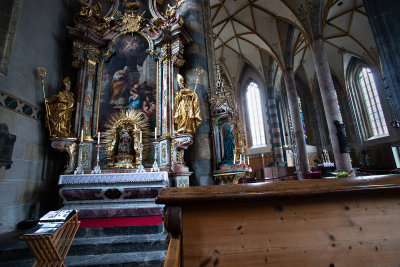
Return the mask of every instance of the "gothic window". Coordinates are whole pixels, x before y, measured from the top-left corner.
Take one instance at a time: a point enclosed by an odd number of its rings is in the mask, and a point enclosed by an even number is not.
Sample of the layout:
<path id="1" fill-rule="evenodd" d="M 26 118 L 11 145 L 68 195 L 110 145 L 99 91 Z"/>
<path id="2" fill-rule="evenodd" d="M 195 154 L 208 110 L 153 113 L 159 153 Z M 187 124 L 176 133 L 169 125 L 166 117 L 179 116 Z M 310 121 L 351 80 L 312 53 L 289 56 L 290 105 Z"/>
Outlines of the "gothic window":
<path id="1" fill-rule="evenodd" d="M 265 145 L 265 137 L 264 124 L 263 120 L 261 102 L 260 95 L 260 91 L 256 83 L 252 82 L 248 85 L 246 94 L 248 114 L 249 121 L 252 140 L 252 146 L 254 147 L 261 146 Z"/>
<path id="2" fill-rule="evenodd" d="M 372 137 L 381 135 L 388 134 L 388 130 L 381 105 L 373 75 L 371 69 L 364 66 L 358 73 L 358 81 L 360 97 L 364 111 L 366 115 L 368 123 L 368 137 Z"/>

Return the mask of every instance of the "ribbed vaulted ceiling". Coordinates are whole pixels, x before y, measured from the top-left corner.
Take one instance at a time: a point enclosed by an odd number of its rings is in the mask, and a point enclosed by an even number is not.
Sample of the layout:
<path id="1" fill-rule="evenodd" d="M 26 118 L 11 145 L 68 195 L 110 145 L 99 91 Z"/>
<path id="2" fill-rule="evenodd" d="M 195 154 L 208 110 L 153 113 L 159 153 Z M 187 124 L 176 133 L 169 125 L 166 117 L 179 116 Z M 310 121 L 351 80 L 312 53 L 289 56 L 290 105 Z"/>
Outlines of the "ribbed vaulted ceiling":
<path id="1" fill-rule="evenodd" d="M 216 58 L 222 62 L 227 75 L 235 88 L 244 63 L 248 64 L 256 71 L 266 84 L 278 86 L 281 79 L 280 75 L 285 66 L 284 55 L 284 46 L 286 42 L 288 22 L 296 27 L 293 40 L 294 52 L 293 65 L 295 73 L 300 67 L 304 68 L 304 78 L 312 89 L 316 79 L 312 56 L 310 49 L 310 43 L 312 39 L 311 29 L 313 25 L 311 17 L 313 10 L 312 4 L 305 0 L 210 0 L 211 14 Z M 344 67 L 348 59 L 353 55 L 358 57 L 371 64 L 378 62 L 376 47 L 362 0 L 336 0 L 332 1 L 323 1 L 322 35 L 325 42 L 325 47 L 332 72 L 344 85 Z"/>

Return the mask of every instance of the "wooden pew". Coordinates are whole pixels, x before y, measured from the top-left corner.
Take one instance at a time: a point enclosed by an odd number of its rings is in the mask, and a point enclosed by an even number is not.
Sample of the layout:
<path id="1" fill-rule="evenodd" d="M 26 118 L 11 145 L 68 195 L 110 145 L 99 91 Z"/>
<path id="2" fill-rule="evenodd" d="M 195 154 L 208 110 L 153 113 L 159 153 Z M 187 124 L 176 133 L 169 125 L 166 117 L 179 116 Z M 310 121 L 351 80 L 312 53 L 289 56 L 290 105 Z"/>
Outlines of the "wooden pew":
<path id="1" fill-rule="evenodd" d="M 398 266 L 400 260 L 400 174 L 358 178 L 346 178 L 323 180 L 306 180 L 259 184 L 206 186 L 179 188 L 163 188 L 155 202 L 165 205 L 165 226 L 171 237 L 167 259 L 164 266 L 263 266 L 267 265 L 272 266 Z"/>

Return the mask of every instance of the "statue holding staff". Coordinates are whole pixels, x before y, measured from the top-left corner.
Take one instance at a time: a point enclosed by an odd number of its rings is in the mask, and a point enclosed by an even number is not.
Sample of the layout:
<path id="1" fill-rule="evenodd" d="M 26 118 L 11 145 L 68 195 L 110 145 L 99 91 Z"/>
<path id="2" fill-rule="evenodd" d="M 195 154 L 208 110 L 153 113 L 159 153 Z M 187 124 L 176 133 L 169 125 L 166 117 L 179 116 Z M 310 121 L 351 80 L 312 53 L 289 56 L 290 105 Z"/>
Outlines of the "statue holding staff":
<path id="1" fill-rule="evenodd" d="M 64 89 L 50 98 L 45 97 L 46 115 L 46 120 L 48 128 L 50 133 L 50 137 L 55 138 L 64 138 L 71 137 L 71 124 L 72 114 L 75 102 L 74 99 L 74 94 L 70 91 L 71 83 L 69 77 L 66 77 L 63 81 Z"/>
<path id="2" fill-rule="evenodd" d="M 202 72 L 198 72 L 195 88 L 194 92 L 184 84 L 184 80 L 182 76 L 178 74 L 177 77 L 178 86 L 179 90 L 176 95 L 174 99 L 174 108 L 175 134 L 181 134 L 185 133 L 194 134 L 202 121 L 200 114 L 200 109 L 198 96 L 195 92 L 199 78 Z"/>

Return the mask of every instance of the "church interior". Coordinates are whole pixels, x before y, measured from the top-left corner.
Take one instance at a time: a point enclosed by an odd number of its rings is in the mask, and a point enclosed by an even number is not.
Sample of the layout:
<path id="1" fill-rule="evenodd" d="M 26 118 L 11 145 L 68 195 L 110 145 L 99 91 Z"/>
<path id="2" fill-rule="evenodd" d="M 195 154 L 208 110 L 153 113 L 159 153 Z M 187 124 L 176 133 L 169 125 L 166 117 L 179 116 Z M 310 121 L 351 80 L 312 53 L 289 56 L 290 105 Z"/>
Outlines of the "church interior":
<path id="1" fill-rule="evenodd" d="M 400 221 L 400 71 L 400 4 L 395 0 L 86 0 L 35 1 L 1 0 L 0 8 L 0 266 L 229 266 L 368 266 L 397 266 L 399 262 L 400 234 L 398 228 Z M 49 211 L 73 211 L 63 221 L 47 220 Z"/>

